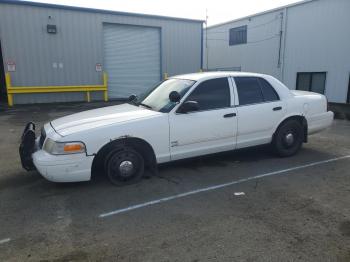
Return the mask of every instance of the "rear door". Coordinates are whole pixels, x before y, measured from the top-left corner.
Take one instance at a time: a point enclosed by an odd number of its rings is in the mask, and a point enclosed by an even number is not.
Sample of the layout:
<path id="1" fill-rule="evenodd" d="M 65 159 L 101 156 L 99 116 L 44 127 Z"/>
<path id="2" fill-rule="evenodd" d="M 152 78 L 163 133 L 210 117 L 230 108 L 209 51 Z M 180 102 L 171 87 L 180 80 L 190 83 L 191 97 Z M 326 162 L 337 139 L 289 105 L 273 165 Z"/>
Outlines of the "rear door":
<path id="1" fill-rule="evenodd" d="M 263 78 L 257 77 L 233 77 L 234 85 L 238 100 L 237 111 L 238 126 L 237 141 L 237 148 L 252 146 L 271 142 L 272 136 L 277 125 L 283 117 L 286 110 L 276 91 L 270 83 Z"/>
<path id="2" fill-rule="evenodd" d="M 170 132 L 171 159 L 173 160 L 201 155 L 228 150 L 232 150 L 235 148 L 237 127 L 236 110 L 233 106 L 233 90 L 227 77 L 207 80 L 197 85 L 184 101 L 194 101 L 198 102 L 200 109 L 194 112 L 182 113 L 173 112 L 169 113 Z"/>

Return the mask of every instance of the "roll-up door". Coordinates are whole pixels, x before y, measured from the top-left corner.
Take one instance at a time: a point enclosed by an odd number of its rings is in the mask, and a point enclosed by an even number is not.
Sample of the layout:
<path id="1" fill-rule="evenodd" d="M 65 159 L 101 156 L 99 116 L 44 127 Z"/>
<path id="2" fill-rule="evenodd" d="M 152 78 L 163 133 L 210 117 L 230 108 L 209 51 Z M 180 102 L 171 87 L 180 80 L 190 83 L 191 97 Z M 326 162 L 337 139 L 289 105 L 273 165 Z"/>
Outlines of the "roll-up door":
<path id="1" fill-rule="evenodd" d="M 126 98 L 133 94 L 137 95 L 146 91 L 160 81 L 161 77 L 161 69 L 160 56 L 161 58 L 160 32 L 160 28 L 126 25 L 104 24 L 104 58 L 105 70 L 108 75 L 108 90 L 110 98 Z"/>

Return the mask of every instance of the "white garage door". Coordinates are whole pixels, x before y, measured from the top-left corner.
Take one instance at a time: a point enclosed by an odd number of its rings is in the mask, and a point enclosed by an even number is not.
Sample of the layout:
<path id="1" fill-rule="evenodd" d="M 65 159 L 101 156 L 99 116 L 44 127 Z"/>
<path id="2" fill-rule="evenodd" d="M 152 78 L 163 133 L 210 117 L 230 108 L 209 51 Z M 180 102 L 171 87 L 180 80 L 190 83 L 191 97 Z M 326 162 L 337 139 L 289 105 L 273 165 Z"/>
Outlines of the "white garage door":
<path id="1" fill-rule="evenodd" d="M 155 85 L 161 79 L 160 64 L 160 30 L 156 28 L 137 26 L 122 25 L 104 24 L 104 57 L 105 69 L 108 75 L 108 90 L 110 98 L 126 98 L 133 94 L 138 95 Z"/>

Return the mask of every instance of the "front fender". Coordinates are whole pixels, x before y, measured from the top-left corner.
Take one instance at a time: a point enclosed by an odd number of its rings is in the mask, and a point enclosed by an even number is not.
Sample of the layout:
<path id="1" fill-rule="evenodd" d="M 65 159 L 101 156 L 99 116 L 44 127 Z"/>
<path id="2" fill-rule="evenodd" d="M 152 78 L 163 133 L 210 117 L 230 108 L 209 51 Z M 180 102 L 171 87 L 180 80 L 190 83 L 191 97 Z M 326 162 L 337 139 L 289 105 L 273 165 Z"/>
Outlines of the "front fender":
<path id="1" fill-rule="evenodd" d="M 158 163 L 165 162 L 170 160 L 169 133 L 169 129 L 168 114 L 163 114 L 159 116 L 150 118 L 125 122 L 106 126 L 80 132 L 64 137 L 65 140 L 80 141 L 84 142 L 86 145 L 88 155 L 96 155 L 102 147 L 111 142 L 122 138 L 129 137 L 138 138 L 147 142 L 153 149 Z"/>

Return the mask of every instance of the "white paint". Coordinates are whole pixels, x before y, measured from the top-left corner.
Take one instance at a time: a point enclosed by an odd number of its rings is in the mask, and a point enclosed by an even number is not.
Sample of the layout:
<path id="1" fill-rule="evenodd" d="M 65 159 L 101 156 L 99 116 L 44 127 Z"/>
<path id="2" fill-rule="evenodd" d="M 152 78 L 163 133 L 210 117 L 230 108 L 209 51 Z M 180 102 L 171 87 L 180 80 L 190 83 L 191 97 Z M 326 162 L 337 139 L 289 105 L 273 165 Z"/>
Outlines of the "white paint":
<path id="1" fill-rule="evenodd" d="M 6 238 L 1 240 L 0 239 L 0 244 L 3 244 L 8 242 L 12 240 L 10 238 Z"/>
<path id="2" fill-rule="evenodd" d="M 237 196 L 244 196 L 245 194 L 245 192 L 235 192 L 234 195 Z"/>
<path id="3" fill-rule="evenodd" d="M 188 196 L 198 194 L 204 192 L 211 191 L 219 189 L 233 185 L 270 176 L 284 174 L 288 173 L 288 172 L 319 165 L 336 161 L 350 158 L 350 154 L 345 156 L 339 157 L 326 160 L 319 161 L 308 164 L 303 165 L 290 168 L 271 172 L 262 174 L 247 178 L 245 178 L 230 182 L 213 186 L 203 188 L 183 193 L 163 198 L 131 206 L 106 213 L 100 214 L 99 217 L 102 218 L 126 212 L 144 207 L 153 205 Z"/>
<path id="4" fill-rule="evenodd" d="M 260 74 L 236 72 L 207 72 L 182 75 L 170 79 L 170 84 L 180 80 L 176 80 L 177 78 L 197 81 L 168 114 L 127 104 L 105 107 L 78 113 L 54 120 L 44 126 L 47 138 L 42 150 L 36 151 L 32 156 L 34 164 L 40 174 L 51 181 L 58 182 L 71 182 L 86 181 L 91 179 L 91 166 L 93 157 L 101 148 L 112 140 L 125 137 L 132 137 L 144 140 L 152 147 L 158 164 L 170 161 L 242 148 L 270 143 L 273 136 L 281 122 L 291 116 L 299 116 L 303 114 L 303 104 L 309 103 L 308 114 L 304 115 L 307 121 L 308 129 L 308 134 L 316 133 L 330 126 L 333 120 L 333 113 L 327 110 L 327 101 L 324 95 L 303 91 L 291 91 L 274 77 Z M 176 112 L 186 100 L 201 86 L 204 81 L 220 77 L 225 78 L 230 83 L 231 103 L 232 107 L 209 110 L 201 110 L 184 114 Z M 259 77 L 269 82 L 278 94 L 280 99 L 276 102 L 267 102 L 241 106 L 235 102 L 235 94 L 238 93 L 234 78 L 242 76 Z M 86 146 L 88 157 L 84 154 L 66 155 L 54 155 L 45 151 L 48 139 L 58 142 L 75 141 L 82 141 Z M 150 96 L 168 97 L 167 91 L 161 84 Z M 225 118 L 225 114 L 237 114 L 232 118 Z M 280 111 L 275 111 L 274 107 L 280 107 Z M 148 104 L 147 97 L 142 103 Z M 176 145 L 169 148 L 169 143 Z M 73 157 L 77 162 L 72 162 Z"/>

